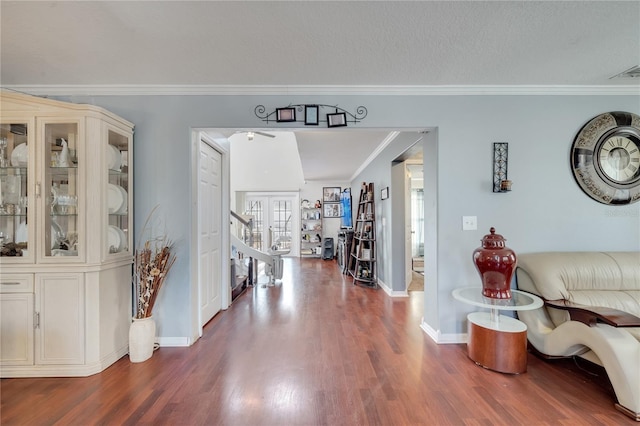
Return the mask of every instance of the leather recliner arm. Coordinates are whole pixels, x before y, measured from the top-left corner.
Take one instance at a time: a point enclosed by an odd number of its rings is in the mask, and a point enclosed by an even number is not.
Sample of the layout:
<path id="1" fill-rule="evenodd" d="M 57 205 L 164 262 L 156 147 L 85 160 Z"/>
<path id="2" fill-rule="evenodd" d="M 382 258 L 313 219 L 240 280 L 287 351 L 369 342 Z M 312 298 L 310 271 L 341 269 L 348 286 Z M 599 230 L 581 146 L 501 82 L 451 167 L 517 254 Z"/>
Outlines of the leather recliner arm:
<path id="1" fill-rule="evenodd" d="M 544 300 L 545 306 L 569 311 L 570 320 L 581 322 L 590 326 L 594 326 L 599 322 L 607 324 L 614 327 L 640 327 L 640 318 L 632 314 L 611 308 L 605 307 L 598 307 L 583 305 L 561 299 L 562 300 Z"/>

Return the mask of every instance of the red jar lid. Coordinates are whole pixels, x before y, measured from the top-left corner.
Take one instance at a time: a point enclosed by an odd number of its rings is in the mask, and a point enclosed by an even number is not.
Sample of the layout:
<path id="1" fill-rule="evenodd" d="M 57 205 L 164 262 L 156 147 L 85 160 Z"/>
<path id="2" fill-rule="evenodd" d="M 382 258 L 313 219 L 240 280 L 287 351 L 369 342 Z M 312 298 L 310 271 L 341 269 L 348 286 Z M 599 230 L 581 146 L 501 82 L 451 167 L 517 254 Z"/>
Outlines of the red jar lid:
<path id="1" fill-rule="evenodd" d="M 490 230 L 490 234 L 485 235 L 482 240 L 481 239 L 483 248 L 504 248 L 506 239 L 501 235 L 495 233 L 495 228 L 491 226 Z"/>

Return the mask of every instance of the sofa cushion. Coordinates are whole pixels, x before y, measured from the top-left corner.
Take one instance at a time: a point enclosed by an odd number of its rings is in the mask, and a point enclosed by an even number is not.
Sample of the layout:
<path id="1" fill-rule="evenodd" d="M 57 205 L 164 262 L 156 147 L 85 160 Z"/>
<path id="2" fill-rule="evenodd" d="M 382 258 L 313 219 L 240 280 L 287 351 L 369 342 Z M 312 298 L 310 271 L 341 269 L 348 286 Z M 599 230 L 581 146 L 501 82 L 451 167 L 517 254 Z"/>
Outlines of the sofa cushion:
<path id="1" fill-rule="evenodd" d="M 518 258 L 518 286 L 527 291 L 533 291 L 548 300 L 558 300 L 562 299 L 589 306 L 603 306 L 627 312 L 640 317 L 640 252 L 546 252 L 522 254 Z M 549 311 L 552 322 L 557 326 L 568 319 L 568 312 L 554 310 Z M 632 333 L 640 340 L 640 332 L 633 329 Z"/>

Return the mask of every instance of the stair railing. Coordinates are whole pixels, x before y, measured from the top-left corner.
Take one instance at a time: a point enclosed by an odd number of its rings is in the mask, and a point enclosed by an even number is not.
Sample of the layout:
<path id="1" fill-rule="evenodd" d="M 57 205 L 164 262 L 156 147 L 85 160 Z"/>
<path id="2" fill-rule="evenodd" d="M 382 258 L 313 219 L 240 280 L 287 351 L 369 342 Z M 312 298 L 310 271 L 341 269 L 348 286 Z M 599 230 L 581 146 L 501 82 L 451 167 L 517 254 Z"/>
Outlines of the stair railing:
<path id="1" fill-rule="evenodd" d="M 241 215 L 233 211 L 230 211 L 231 215 L 231 233 L 237 237 L 249 247 L 253 247 L 253 216 L 247 215 Z M 257 260 L 249 256 L 248 273 L 248 285 L 253 286 L 254 282 L 257 282 Z M 238 252 L 238 258 L 244 258 L 242 253 Z"/>

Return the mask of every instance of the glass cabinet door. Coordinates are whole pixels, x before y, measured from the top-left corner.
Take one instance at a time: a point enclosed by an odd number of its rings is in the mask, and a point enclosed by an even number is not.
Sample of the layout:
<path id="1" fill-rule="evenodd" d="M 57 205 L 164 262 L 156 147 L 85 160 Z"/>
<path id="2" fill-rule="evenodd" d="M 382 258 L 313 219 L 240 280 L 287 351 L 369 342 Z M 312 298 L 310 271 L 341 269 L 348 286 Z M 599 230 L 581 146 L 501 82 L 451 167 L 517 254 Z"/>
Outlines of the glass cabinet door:
<path id="1" fill-rule="evenodd" d="M 29 257 L 27 226 L 28 182 L 28 166 L 27 123 L 1 123 L 0 128 L 0 257 Z"/>
<path id="2" fill-rule="evenodd" d="M 131 242 L 129 208 L 129 168 L 130 162 L 129 137 L 108 128 L 106 152 L 108 178 L 106 191 L 107 195 L 108 223 L 106 249 L 108 254 L 114 254 L 129 251 Z"/>
<path id="3" fill-rule="evenodd" d="M 81 249 L 79 235 L 78 204 L 79 184 L 77 146 L 78 140 L 78 123 L 45 123 L 44 128 L 44 154 L 43 158 L 44 172 L 43 193 L 44 209 L 43 252 L 45 257 L 54 256 L 77 257 Z"/>

